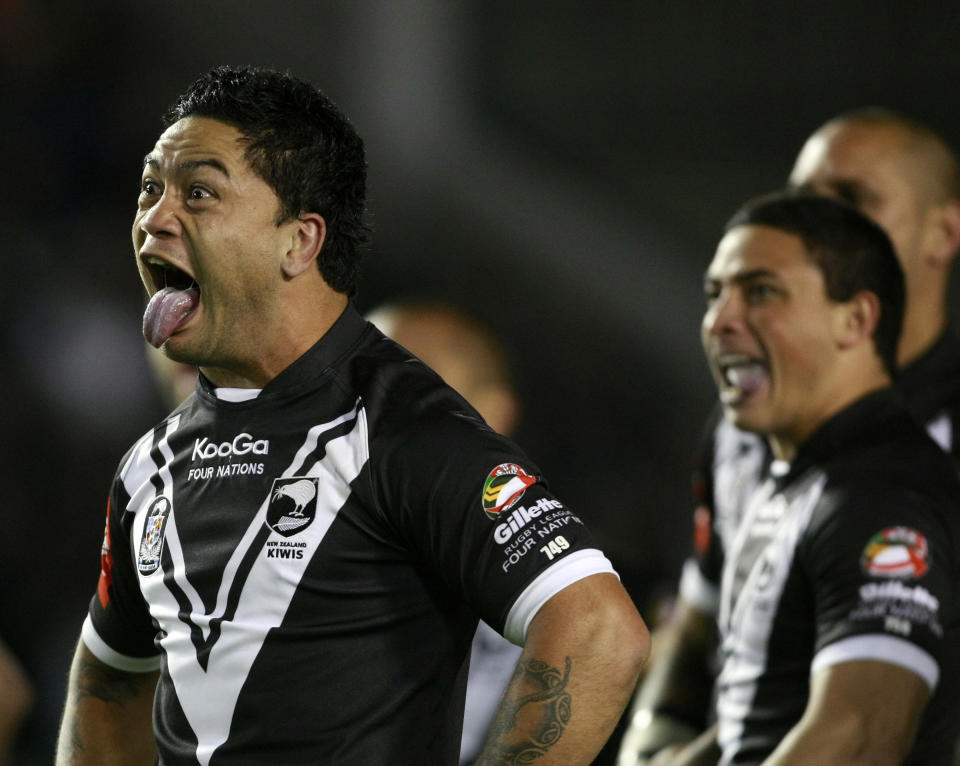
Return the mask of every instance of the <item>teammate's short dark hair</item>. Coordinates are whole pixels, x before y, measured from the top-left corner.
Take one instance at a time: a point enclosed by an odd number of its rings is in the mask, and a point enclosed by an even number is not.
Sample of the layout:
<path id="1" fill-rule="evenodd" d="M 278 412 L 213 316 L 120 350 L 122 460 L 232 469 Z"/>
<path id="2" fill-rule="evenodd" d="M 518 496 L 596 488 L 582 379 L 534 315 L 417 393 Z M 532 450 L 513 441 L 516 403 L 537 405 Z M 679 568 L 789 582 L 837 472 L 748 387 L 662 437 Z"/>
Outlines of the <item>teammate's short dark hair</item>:
<path id="1" fill-rule="evenodd" d="M 212 118 L 239 129 L 247 144 L 245 158 L 253 170 L 276 192 L 282 206 L 278 224 L 307 212 L 319 213 L 326 222 L 326 237 L 317 262 L 324 280 L 333 289 L 351 296 L 356 295 L 362 246 L 367 242 L 368 230 L 364 220 L 366 185 L 366 165 L 363 141 L 341 111 L 316 87 L 291 75 L 260 68 L 220 66 L 200 76 L 163 116 L 164 128 L 188 116 Z"/>
<path id="2" fill-rule="evenodd" d="M 836 302 L 848 301 L 858 292 L 864 290 L 874 293 L 880 302 L 880 315 L 873 337 L 877 353 L 889 373 L 894 376 L 897 371 L 897 348 L 902 326 L 905 301 L 905 286 L 903 273 L 889 238 L 882 228 L 850 205 L 828 197 L 790 192 L 778 192 L 753 199 L 740 208 L 726 224 L 725 232 L 742 225 L 759 225 L 768 226 L 796 236 L 802 241 L 810 257 L 823 274 L 828 298 Z"/>

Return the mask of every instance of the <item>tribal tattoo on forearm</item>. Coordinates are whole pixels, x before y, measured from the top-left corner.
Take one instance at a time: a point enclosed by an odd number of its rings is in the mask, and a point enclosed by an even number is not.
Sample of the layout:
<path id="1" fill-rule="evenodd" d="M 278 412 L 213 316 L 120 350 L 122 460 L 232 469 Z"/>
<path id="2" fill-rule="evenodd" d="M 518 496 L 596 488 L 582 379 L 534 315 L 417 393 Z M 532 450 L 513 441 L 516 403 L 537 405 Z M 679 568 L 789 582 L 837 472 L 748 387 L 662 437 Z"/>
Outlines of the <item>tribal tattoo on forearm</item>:
<path id="1" fill-rule="evenodd" d="M 86 698 L 93 698 L 108 703 L 122 705 L 127 701 L 137 697 L 141 692 L 141 682 L 135 675 L 109 667 L 97 662 L 93 662 L 81 659 L 77 668 L 76 685 L 73 691 L 75 700 L 78 702 Z"/>
<path id="2" fill-rule="evenodd" d="M 571 718 L 571 697 L 567 690 L 572 663 L 570 657 L 566 657 L 563 672 L 536 658 L 519 662 L 510 685 L 510 690 L 532 690 L 517 699 L 509 696 L 504 700 L 499 714 L 491 729 L 484 753 L 474 766 L 517 766 L 530 763 L 543 756 L 559 740 Z"/>
<path id="3" fill-rule="evenodd" d="M 128 673 L 104 665 L 100 663 L 80 658 L 76 669 L 75 682 L 71 690 L 72 704 L 78 704 L 86 699 L 93 699 L 111 705 L 123 706 L 140 695 L 142 691 L 142 679 Z M 80 731 L 80 718 L 74 715 L 70 724 L 70 743 L 73 755 L 77 756 L 86 750 L 86 743 Z"/>

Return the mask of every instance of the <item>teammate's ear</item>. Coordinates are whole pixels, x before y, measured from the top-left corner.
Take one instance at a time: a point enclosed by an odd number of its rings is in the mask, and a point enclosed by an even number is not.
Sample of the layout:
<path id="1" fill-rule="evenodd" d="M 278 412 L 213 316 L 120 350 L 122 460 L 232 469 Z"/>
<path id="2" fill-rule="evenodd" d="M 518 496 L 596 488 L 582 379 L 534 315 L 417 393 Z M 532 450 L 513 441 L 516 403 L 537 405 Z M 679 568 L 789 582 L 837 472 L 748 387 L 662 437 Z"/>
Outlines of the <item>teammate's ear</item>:
<path id="1" fill-rule="evenodd" d="M 293 223 L 288 250 L 284 254 L 281 264 L 284 275 L 289 279 L 297 276 L 312 267 L 324 243 L 326 234 L 325 220 L 318 213 L 302 213 Z"/>
<path id="2" fill-rule="evenodd" d="M 939 266 L 947 266 L 960 249 L 960 200 L 949 200 L 933 210 L 935 216 L 934 225 L 928 229 L 931 238 L 927 250 L 930 255 Z"/>
<path id="3" fill-rule="evenodd" d="M 849 300 L 844 302 L 837 307 L 835 330 L 838 347 L 842 349 L 848 349 L 872 338 L 880 316 L 880 301 L 873 291 L 861 290 Z"/>

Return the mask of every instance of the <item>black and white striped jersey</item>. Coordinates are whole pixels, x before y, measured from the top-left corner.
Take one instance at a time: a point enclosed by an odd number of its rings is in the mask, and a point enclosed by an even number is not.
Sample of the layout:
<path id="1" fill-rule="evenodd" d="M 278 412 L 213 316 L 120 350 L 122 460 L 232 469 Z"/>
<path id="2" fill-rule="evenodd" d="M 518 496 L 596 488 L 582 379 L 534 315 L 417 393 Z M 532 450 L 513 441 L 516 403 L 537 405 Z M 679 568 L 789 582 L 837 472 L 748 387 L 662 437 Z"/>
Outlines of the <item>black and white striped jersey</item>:
<path id="1" fill-rule="evenodd" d="M 922 677 L 936 693 L 926 710 L 909 764 L 950 764 L 960 718 L 955 679 L 958 666 L 960 611 L 960 483 L 951 462 L 906 411 L 891 390 L 868 395 L 821 427 L 801 448 L 791 465 L 774 462 L 747 498 L 738 516 L 717 517 L 733 523 L 718 532 L 725 551 L 718 601 L 722 645 L 717 707 L 722 764 L 760 764 L 800 719 L 808 702 L 810 673 L 849 660 L 880 660 L 905 667 Z M 690 593 L 697 594 L 700 569 L 687 572 L 685 584 Z"/>
<path id="2" fill-rule="evenodd" d="M 550 493 L 537 468 L 513 443 L 488 429 L 469 405 L 428 369 L 362 319 L 351 305 L 321 341 L 250 400 L 230 402 L 201 378 L 196 393 L 135 445 L 122 462 L 110 494 L 101 579 L 82 632 L 84 643 L 104 662 L 128 671 L 162 670 L 153 712 L 161 764 L 456 764 L 459 747 L 468 654 L 478 615 L 519 644 L 538 608 L 555 593 L 582 577 L 613 570 L 576 515 Z"/>
<path id="3" fill-rule="evenodd" d="M 723 557 L 730 541 L 726 538 L 744 512 L 744 501 L 759 485 L 771 458 L 765 439 L 758 435 L 739 430 L 724 419 L 718 406 L 709 419 L 698 455 L 694 475 L 694 553 L 685 565 L 680 590 L 684 599 L 708 615 L 717 613 Z M 946 330 L 929 350 L 899 373 L 894 387 L 915 419 L 953 460 L 960 468 L 960 337 L 952 330 Z"/>

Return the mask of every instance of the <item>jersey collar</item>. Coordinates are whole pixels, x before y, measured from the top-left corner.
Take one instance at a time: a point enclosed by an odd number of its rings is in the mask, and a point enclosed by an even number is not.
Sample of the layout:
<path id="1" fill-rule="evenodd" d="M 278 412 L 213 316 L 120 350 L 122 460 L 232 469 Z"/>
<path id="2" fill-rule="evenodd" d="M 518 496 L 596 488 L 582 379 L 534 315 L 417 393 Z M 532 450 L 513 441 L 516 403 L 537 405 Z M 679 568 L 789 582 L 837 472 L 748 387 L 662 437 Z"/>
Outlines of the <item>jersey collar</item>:
<path id="1" fill-rule="evenodd" d="M 309 349 L 263 388 L 253 402 L 273 400 L 316 387 L 319 379 L 330 374 L 342 358 L 355 348 L 364 334 L 372 327 L 359 313 L 351 301 L 341 315 L 326 333 Z M 216 388 L 201 372 L 198 381 L 198 392 L 205 394 L 206 398 L 229 404 L 246 404 L 247 402 L 228 401 L 216 398 Z"/>

